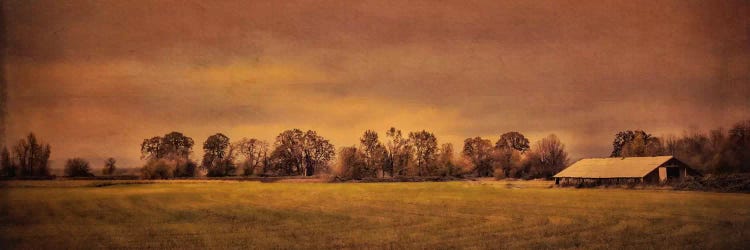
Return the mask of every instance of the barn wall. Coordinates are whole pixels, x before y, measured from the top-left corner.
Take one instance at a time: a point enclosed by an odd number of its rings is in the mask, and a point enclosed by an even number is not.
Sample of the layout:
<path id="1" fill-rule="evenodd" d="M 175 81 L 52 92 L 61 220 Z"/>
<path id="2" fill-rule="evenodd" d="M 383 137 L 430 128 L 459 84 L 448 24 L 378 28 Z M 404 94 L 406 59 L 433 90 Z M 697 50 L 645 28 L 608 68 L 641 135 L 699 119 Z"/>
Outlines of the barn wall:
<path id="1" fill-rule="evenodd" d="M 658 168 L 643 177 L 644 183 L 646 183 L 653 184 L 658 183 L 661 181 L 661 177 L 664 176 L 665 179 L 666 177 L 666 169 L 662 170 L 662 168 Z M 663 175 L 662 172 L 662 171 L 664 171 Z"/>
<path id="2" fill-rule="evenodd" d="M 659 181 L 662 182 L 670 181 L 668 175 L 667 169 L 670 168 L 678 168 L 679 178 L 681 179 L 686 177 L 687 175 L 687 165 L 678 160 L 673 158 L 665 163 L 658 167 L 659 177 Z"/>
<path id="3" fill-rule="evenodd" d="M 641 183 L 641 178 L 632 177 L 614 178 L 587 178 L 565 177 L 556 177 L 556 184 L 564 186 L 575 185 L 593 186 L 604 185 L 620 185 L 637 184 Z"/>

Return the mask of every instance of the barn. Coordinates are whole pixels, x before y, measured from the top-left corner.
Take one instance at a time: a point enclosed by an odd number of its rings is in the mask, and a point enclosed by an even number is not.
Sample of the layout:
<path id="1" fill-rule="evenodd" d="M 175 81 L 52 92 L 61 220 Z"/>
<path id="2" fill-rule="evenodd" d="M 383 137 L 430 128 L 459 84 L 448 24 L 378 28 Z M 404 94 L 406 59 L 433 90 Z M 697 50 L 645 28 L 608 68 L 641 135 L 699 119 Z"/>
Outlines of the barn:
<path id="1" fill-rule="evenodd" d="M 658 156 L 656 157 L 635 157 L 613 158 L 591 158 L 579 160 L 554 176 L 556 184 L 635 184 L 646 183 L 653 184 L 682 179 L 688 176 L 696 176 L 701 175 L 684 163 L 672 156 Z"/>

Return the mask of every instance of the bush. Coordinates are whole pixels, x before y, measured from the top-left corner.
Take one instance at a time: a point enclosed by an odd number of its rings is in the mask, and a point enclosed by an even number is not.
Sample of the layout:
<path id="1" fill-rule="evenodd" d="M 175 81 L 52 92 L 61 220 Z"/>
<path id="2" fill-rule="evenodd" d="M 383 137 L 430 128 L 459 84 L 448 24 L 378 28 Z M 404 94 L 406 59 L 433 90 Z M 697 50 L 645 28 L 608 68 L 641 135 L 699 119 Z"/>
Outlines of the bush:
<path id="1" fill-rule="evenodd" d="M 147 163 L 141 170 L 142 178 L 147 179 L 165 179 L 174 178 L 175 166 L 176 165 L 165 159 L 159 159 L 157 160 L 152 160 Z"/>
<path id="2" fill-rule="evenodd" d="M 177 177 L 195 177 L 197 172 L 198 166 L 195 162 L 188 160 L 185 160 L 181 161 L 176 161 L 175 163 L 174 176 Z"/>
<path id="3" fill-rule="evenodd" d="M 64 171 L 67 176 L 72 177 L 89 177 L 94 176 L 90 171 L 90 164 L 83 159 L 79 158 L 75 158 L 71 159 L 68 159 L 66 163 Z"/>
<path id="4" fill-rule="evenodd" d="M 143 168 L 141 168 L 141 177 L 144 179 L 168 179 L 176 177 L 195 177 L 197 168 L 197 163 L 183 157 L 170 157 L 166 158 L 149 160 Z"/>
<path id="5" fill-rule="evenodd" d="M 207 171 L 207 177 L 218 177 L 231 176 L 235 174 L 237 168 L 230 157 L 225 159 L 218 159 L 213 161 L 205 166 L 204 166 Z"/>
<path id="6" fill-rule="evenodd" d="M 437 172 L 438 176 L 449 177 L 460 177 L 468 173 L 465 172 L 463 168 L 452 163 L 448 163 L 438 167 Z"/>
<path id="7" fill-rule="evenodd" d="M 750 192 L 750 174 L 721 174 L 719 175 L 709 175 L 702 177 L 692 178 L 688 178 L 679 182 L 671 183 L 675 189 L 686 190 L 718 191 L 719 192 Z"/>

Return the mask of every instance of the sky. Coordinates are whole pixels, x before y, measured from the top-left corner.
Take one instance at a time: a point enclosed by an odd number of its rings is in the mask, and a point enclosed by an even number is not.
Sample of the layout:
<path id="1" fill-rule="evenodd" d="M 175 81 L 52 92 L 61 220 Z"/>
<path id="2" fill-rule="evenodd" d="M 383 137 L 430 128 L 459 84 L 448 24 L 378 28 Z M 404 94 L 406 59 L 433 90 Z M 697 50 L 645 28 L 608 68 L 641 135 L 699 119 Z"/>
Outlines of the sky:
<path id="1" fill-rule="evenodd" d="M 99 167 L 107 157 L 115 157 L 123 165 L 135 167 L 141 165 L 139 147 L 143 139 L 179 130 L 197 141 L 192 158 L 200 158 L 202 142 L 211 134 L 222 132 L 234 140 L 249 136 L 272 141 L 279 132 L 289 128 L 313 129 L 339 147 L 355 145 L 364 130 L 373 129 L 383 134 L 391 125 L 404 131 L 428 130 L 435 133 L 440 143 L 450 142 L 460 148 L 466 137 L 480 136 L 496 141 L 503 132 L 519 131 L 534 141 L 555 133 L 565 145 L 572 158 L 609 156 L 613 135 L 621 130 L 642 129 L 659 137 L 728 126 L 750 118 L 750 1 L 635 0 L 517 1 L 172 1 L 37 1 L 3 0 L 3 82 L 6 88 L 5 142 L 11 144 L 32 131 L 52 146 L 53 167 L 60 167 L 67 158 L 84 157 Z"/>

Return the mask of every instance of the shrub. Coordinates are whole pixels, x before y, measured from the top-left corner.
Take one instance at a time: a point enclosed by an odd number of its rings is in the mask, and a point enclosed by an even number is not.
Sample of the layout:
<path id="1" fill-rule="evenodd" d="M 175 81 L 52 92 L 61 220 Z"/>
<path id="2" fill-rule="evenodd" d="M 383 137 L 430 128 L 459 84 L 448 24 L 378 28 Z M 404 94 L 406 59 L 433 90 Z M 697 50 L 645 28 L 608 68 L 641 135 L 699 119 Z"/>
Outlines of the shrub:
<path id="1" fill-rule="evenodd" d="M 167 179 L 177 177 L 195 177 L 198 167 L 196 163 L 183 157 L 168 157 L 170 158 L 155 159 L 149 160 L 143 168 L 141 168 L 141 177 L 145 179 Z"/>
<path id="2" fill-rule="evenodd" d="M 694 178 L 687 178 L 679 182 L 672 183 L 675 189 L 684 190 L 697 190 L 708 191 L 731 192 L 750 192 L 750 174 L 717 174 L 715 175 L 710 175 Z"/>
<path id="3" fill-rule="evenodd" d="M 174 177 L 175 168 L 175 164 L 174 164 L 167 160 L 163 159 L 156 160 L 151 160 L 141 169 L 142 178 L 147 179 L 168 179 Z"/>
<path id="4" fill-rule="evenodd" d="M 71 159 L 68 159 L 66 163 L 64 171 L 67 176 L 72 177 L 89 177 L 94 176 L 90 171 L 90 164 L 86 160 L 79 158 L 75 158 Z"/>
<path id="5" fill-rule="evenodd" d="M 226 158 L 224 159 L 217 159 L 208 164 L 205 165 L 205 169 L 207 170 L 207 176 L 212 177 L 221 177 L 235 175 L 237 167 L 236 166 L 231 158 Z"/>
<path id="6" fill-rule="evenodd" d="M 198 166 L 195 162 L 188 160 L 176 163 L 174 175 L 176 177 L 195 177 L 197 172 Z"/>

